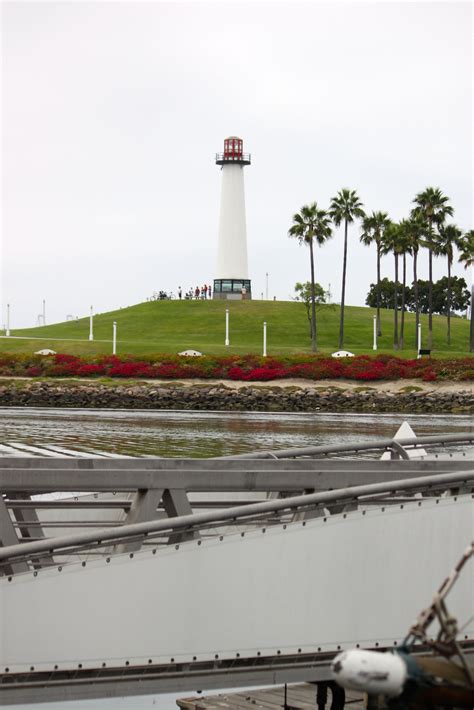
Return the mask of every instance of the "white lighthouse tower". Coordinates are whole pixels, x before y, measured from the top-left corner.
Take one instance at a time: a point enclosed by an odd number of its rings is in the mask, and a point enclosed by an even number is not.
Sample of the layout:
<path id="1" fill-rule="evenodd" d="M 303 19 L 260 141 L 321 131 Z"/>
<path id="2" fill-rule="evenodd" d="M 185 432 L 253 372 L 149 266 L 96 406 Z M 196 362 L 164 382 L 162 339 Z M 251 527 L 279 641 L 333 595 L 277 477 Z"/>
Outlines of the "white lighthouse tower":
<path id="1" fill-rule="evenodd" d="M 218 252 L 216 277 L 214 281 L 213 299 L 251 299 L 251 282 L 248 275 L 247 242 L 243 167 L 250 164 L 250 154 L 243 154 L 243 140 L 234 136 L 224 139 L 224 152 L 216 154 L 216 164 L 222 166 L 222 181 L 218 239 Z"/>

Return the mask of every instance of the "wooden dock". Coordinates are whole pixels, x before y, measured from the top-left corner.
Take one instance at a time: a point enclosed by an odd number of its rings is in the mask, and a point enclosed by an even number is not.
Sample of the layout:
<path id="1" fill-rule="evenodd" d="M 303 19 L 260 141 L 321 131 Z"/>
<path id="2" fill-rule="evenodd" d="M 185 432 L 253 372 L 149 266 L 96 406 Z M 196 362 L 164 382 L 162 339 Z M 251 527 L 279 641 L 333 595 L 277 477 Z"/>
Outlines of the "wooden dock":
<path id="1" fill-rule="evenodd" d="M 243 691 L 235 693 L 225 693 L 209 696 L 195 696 L 187 698 L 181 698 L 176 701 L 181 710 L 277 710 L 284 707 L 285 697 L 284 685 L 269 688 Z M 303 684 L 287 685 L 287 692 L 286 705 L 288 710 L 317 710 L 316 699 L 316 685 L 308 683 Z M 345 705 L 353 710 L 360 710 L 366 707 L 362 693 L 347 691 Z M 331 694 L 329 690 L 327 707 L 330 706 Z"/>

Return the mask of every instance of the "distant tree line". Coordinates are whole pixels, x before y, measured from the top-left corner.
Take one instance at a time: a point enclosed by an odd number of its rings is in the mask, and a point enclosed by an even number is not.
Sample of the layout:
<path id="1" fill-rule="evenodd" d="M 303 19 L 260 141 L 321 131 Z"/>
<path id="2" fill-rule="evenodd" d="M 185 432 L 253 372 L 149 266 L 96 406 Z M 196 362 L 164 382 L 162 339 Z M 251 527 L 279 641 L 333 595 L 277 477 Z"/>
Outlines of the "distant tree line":
<path id="1" fill-rule="evenodd" d="M 379 282 L 379 293 L 376 284 L 371 284 L 365 303 L 372 308 L 376 308 L 378 301 L 381 309 L 393 309 L 396 287 L 395 282 L 385 277 Z M 464 278 L 453 276 L 451 280 L 451 292 L 450 303 L 451 315 L 465 312 L 471 301 L 471 296 Z M 444 277 L 433 283 L 432 292 L 432 309 L 434 314 L 447 315 L 448 303 L 448 277 Z M 418 280 L 417 284 L 418 290 L 418 303 L 419 313 L 429 314 L 429 280 Z M 404 292 L 398 287 L 400 299 L 404 299 L 406 311 L 416 312 L 417 302 L 415 294 L 414 283 L 410 286 L 405 286 Z"/>

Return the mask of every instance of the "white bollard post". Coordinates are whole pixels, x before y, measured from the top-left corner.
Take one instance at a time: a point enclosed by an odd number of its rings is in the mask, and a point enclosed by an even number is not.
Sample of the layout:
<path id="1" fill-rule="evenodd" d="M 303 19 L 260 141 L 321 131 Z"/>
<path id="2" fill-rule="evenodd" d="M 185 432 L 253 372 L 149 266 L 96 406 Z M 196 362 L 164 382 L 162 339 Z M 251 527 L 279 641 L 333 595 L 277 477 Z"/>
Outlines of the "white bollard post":
<path id="1" fill-rule="evenodd" d="M 114 320 L 113 325 L 113 350 L 112 354 L 115 355 L 116 353 L 116 344 L 117 328 L 117 324 Z"/>
<path id="2" fill-rule="evenodd" d="M 376 351 L 377 349 L 377 316 L 373 316 L 373 350 Z"/>
<path id="3" fill-rule="evenodd" d="M 10 335 L 10 304 L 7 304 L 7 316 L 6 333 L 6 337 L 9 337 Z"/>
<path id="4" fill-rule="evenodd" d="M 229 341 L 229 310 L 230 309 L 226 308 L 226 317 L 225 321 L 226 325 L 225 344 L 225 346 L 229 346 L 230 342 Z"/>
<path id="5" fill-rule="evenodd" d="M 263 324 L 263 357 L 267 357 L 267 324 L 265 321 Z"/>
<path id="6" fill-rule="evenodd" d="M 420 352 L 421 346 L 421 322 L 418 323 L 417 340 L 417 350 L 418 352 L 417 357 L 418 359 L 421 358 Z"/>
<path id="7" fill-rule="evenodd" d="M 90 326 L 89 341 L 93 341 L 93 306 L 90 306 Z"/>

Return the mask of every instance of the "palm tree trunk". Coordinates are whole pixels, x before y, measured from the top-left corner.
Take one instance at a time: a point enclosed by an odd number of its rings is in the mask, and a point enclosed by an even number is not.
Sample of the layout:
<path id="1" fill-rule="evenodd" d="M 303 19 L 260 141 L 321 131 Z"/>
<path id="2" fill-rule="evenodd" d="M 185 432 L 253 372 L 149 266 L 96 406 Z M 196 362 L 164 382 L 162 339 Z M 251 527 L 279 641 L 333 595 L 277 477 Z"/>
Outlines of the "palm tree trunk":
<path id="1" fill-rule="evenodd" d="M 398 329 L 398 255 L 399 254 L 395 253 L 395 274 L 394 297 L 394 350 L 399 350 Z"/>
<path id="2" fill-rule="evenodd" d="M 315 280 L 314 265 L 313 242 L 312 237 L 309 242 L 310 250 L 311 274 L 311 333 L 312 347 L 311 345 L 312 352 L 317 352 L 316 329 L 316 319 L 315 296 Z"/>
<path id="3" fill-rule="evenodd" d="M 471 299 L 470 320 L 470 352 L 474 352 L 474 273 L 473 277 L 471 289 Z"/>
<path id="4" fill-rule="evenodd" d="M 431 247 L 429 247 L 429 282 L 428 305 L 429 314 L 428 333 L 428 349 L 432 350 L 432 316 L 433 300 L 432 302 L 433 294 L 433 275 L 432 271 L 433 263 L 433 253 Z M 429 238 L 431 241 L 432 235 L 432 222 L 430 219 L 429 224 Z"/>
<path id="5" fill-rule="evenodd" d="M 404 252 L 402 264 L 403 262 L 402 278 L 403 284 L 402 289 L 401 312 L 400 340 L 400 349 L 403 350 L 404 344 L 404 334 L 405 312 L 405 300 L 406 278 L 406 255 Z"/>
<path id="6" fill-rule="evenodd" d="M 340 324 L 339 345 L 339 349 L 343 349 L 344 339 L 344 311 L 345 297 L 346 275 L 347 253 L 347 243 L 348 223 L 346 219 L 345 221 L 344 251 L 343 260 L 343 271 L 342 286 L 341 303 Z"/>
<path id="7" fill-rule="evenodd" d="M 381 328 L 380 309 L 380 249 L 380 245 L 381 244 L 377 243 L 377 300 L 376 304 L 377 308 L 377 335 L 379 338 L 382 334 Z"/>
<path id="8" fill-rule="evenodd" d="M 450 345 L 451 343 L 451 318 L 450 314 L 451 308 L 451 259 L 448 254 L 448 282 L 447 287 L 448 285 L 447 294 L 447 344 Z"/>
<path id="9" fill-rule="evenodd" d="M 416 324 L 415 333 L 415 346 L 418 351 L 418 328 L 420 321 L 419 304 L 418 289 L 417 266 L 417 260 L 418 252 L 416 249 L 413 253 L 413 271 L 414 285 L 415 307 L 415 326 Z"/>

